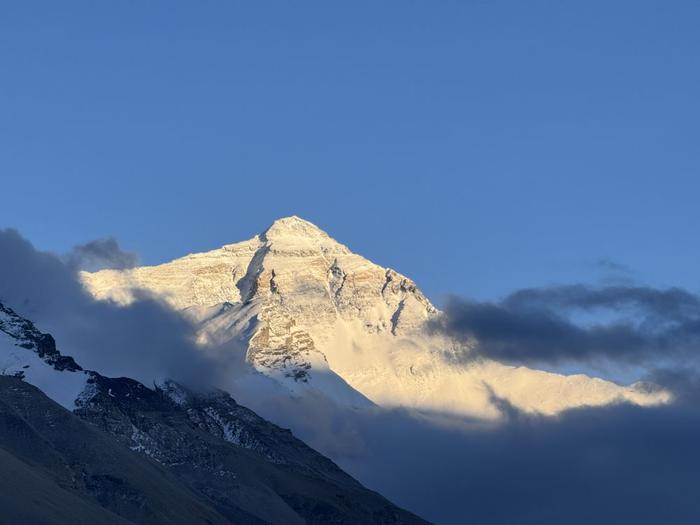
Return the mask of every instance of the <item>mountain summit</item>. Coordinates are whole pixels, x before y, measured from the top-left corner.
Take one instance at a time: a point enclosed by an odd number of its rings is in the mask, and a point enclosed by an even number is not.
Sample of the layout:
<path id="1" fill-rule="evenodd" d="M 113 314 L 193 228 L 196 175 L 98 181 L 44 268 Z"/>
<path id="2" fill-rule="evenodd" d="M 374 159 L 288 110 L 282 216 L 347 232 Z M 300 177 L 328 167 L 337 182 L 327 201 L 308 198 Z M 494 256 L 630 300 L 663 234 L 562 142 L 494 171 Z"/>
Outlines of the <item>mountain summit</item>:
<path id="1" fill-rule="evenodd" d="M 311 239 L 329 239 L 328 234 L 312 223 L 297 216 L 291 216 L 278 219 L 266 230 L 260 236 L 270 240 L 277 238 L 284 238 L 295 237 Z"/>
<path id="2" fill-rule="evenodd" d="M 85 286 L 95 297 L 125 303 L 132 301 L 138 288 L 157 294 L 198 325 L 199 344 L 220 346 L 237 355 L 242 353 L 252 373 L 266 376 L 296 395 L 321 394 L 337 402 L 356 407 L 372 405 L 408 407 L 428 412 L 451 413 L 468 417 L 500 418 L 499 397 L 522 410 L 550 414 L 581 405 L 600 405 L 622 400 L 640 404 L 655 404 L 668 400 L 667 392 L 651 392 L 582 375 L 566 376 L 484 360 L 463 360 L 470 350 L 447 338 L 429 333 L 424 326 L 439 313 L 410 278 L 378 265 L 354 253 L 312 223 L 294 216 L 279 219 L 263 232 L 250 239 L 207 252 L 189 255 L 161 265 L 81 274 Z"/>

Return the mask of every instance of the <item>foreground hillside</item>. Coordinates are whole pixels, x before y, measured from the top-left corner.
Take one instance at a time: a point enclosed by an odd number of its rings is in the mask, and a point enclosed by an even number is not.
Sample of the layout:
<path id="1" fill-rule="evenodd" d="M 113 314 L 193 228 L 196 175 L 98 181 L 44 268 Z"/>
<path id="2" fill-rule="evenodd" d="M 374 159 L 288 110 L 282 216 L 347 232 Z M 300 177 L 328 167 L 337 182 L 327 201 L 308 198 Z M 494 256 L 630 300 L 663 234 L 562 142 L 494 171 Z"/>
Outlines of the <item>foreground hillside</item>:
<path id="1" fill-rule="evenodd" d="M 4 473 L 0 493 L 3 515 L 1 521 L 36 523 L 257 524 L 326 524 L 416 524 L 425 522 L 370 491 L 291 434 L 242 407 L 224 392 L 196 393 L 170 380 L 153 389 L 128 378 L 109 379 L 93 371 L 83 370 L 77 362 L 59 352 L 52 337 L 7 306 L 0 304 L 0 463 Z"/>

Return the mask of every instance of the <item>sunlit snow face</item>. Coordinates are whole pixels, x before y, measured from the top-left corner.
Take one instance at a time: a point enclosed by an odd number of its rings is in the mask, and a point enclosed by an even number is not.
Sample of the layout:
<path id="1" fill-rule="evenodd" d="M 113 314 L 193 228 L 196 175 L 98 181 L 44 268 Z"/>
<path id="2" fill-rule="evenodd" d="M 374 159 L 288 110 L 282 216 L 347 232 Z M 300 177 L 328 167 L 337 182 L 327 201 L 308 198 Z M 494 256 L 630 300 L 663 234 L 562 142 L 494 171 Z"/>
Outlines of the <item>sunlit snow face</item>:
<path id="1" fill-rule="evenodd" d="M 571 407 L 606 404 L 621 399 L 640 404 L 653 404 L 668 401 L 668 393 L 643 391 L 579 375 L 570 376 L 507 366 L 491 361 L 461 361 L 470 348 L 450 336 L 427 330 L 425 325 L 439 314 L 410 279 L 355 254 L 312 224 L 296 217 L 277 220 L 271 227 L 251 239 L 208 252 L 190 255 L 159 266 L 81 274 L 86 286 L 96 297 L 126 300 L 133 289 L 144 288 L 163 298 L 197 324 L 197 340 L 203 349 L 216 345 L 227 348 L 232 360 L 267 375 L 298 396 L 317 391 L 336 400 L 362 404 L 364 400 L 385 407 L 403 407 L 490 419 L 502 417 L 493 396 L 502 397 L 524 411 L 554 414 Z"/>

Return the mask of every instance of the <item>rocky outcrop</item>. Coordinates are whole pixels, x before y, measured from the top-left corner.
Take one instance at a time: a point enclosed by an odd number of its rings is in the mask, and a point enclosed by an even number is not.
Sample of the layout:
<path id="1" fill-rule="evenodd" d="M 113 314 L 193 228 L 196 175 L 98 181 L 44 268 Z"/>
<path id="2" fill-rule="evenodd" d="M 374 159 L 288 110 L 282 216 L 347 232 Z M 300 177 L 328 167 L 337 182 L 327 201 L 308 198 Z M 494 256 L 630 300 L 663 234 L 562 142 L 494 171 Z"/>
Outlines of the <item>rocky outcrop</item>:
<path id="1" fill-rule="evenodd" d="M 57 350 L 55 340 L 51 335 L 40 332 L 32 322 L 19 316 L 14 310 L 0 303 L 0 330 L 17 341 L 16 345 L 35 352 L 38 357 L 58 371 L 80 371 L 83 369 L 69 356 L 64 356 Z M 22 376 L 21 372 L 17 374 Z"/>

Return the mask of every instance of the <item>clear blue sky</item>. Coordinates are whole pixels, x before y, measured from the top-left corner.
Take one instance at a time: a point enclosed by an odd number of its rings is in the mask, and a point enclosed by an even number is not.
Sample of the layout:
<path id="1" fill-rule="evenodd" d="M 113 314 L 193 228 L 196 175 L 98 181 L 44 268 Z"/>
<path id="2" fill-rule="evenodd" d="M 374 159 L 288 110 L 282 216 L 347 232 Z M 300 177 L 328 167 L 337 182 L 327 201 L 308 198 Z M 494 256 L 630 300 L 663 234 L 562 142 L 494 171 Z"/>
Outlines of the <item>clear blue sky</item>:
<path id="1" fill-rule="evenodd" d="M 16 227 L 39 247 L 62 252 L 78 242 L 111 235 L 149 264 L 250 237 L 279 216 L 296 214 L 313 221 L 359 253 L 412 276 L 434 298 L 450 292 L 491 299 L 518 287 L 596 279 L 602 274 L 595 262 L 604 258 L 632 268 L 635 277 L 651 284 L 700 288 L 700 30 L 700 3 L 679 1 L 447 2 L 18 2 L 0 4 L 0 225 Z"/>

